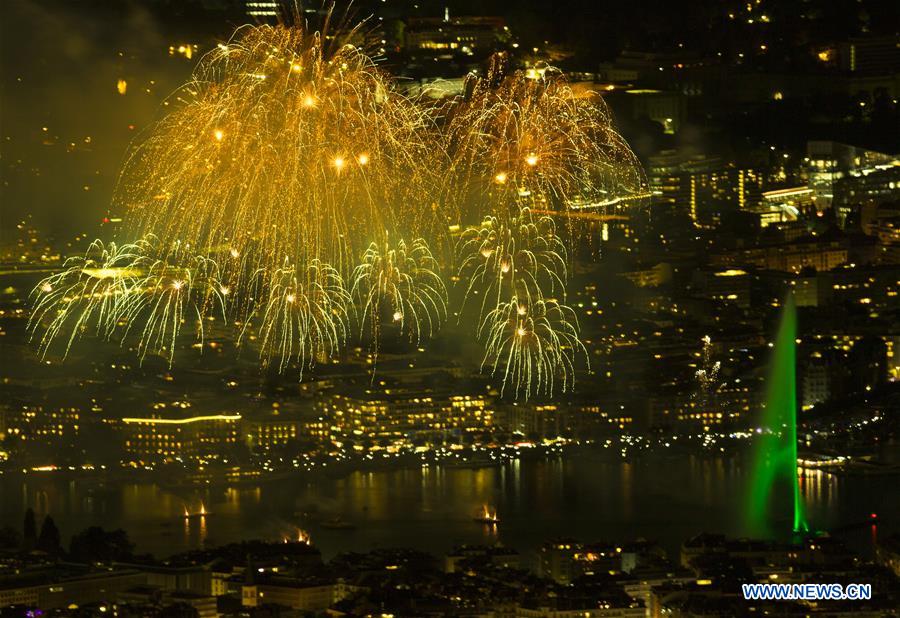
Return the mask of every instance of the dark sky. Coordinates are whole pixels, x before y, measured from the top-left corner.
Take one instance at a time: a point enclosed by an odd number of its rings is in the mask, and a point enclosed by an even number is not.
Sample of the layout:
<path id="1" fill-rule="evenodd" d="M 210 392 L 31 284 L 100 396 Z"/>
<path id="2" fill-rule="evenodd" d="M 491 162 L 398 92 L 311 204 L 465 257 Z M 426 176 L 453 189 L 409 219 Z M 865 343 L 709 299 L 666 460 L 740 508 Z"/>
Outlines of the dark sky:
<path id="1" fill-rule="evenodd" d="M 15 0 L 2 4 L 2 92 L 2 223 L 3 241 L 9 240 L 9 231 L 25 213 L 32 213 L 40 228 L 66 235 L 78 232 L 94 233 L 108 206 L 115 175 L 131 138 L 156 115 L 163 97 L 189 76 L 191 63 L 181 57 L 168 56 L 169 38 L 162 34 L 155 19 L 138 5 L 109 15 L 84 14 L 61 5 Z M 116 92 L 119 78 L 128 82 L 125 96 Z"/>

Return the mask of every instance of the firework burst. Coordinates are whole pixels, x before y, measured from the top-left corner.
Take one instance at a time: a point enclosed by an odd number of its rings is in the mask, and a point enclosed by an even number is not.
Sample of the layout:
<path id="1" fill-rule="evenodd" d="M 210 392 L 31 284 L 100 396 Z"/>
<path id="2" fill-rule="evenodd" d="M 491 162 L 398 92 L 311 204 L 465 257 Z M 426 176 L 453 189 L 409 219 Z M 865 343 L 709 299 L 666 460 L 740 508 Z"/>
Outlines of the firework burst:
<path id="1" fill-rule="evenodd" d="M 298 265 L 319 259 L 347 275 L 369 242 L 385 234 L 416 227 L 422 218 L 421 177 L 434 150 L 427 147 L 428 122 L 423 110 L 401 95 L 363 52 L 348 44 L 329 51 L 322 36 L 294 28 L 262 26 L 240 29 L 233 42 L 214 50 L 202 60 L 192 81 L 176 93 L 174 111 L 162 118 L 136 147 L 124 167 L 115 200 L 136 223 L 139 233 L 151 232 L 162 238 L 175 238 L 207 252 L 212 257 L 236 254 L 244 258 L 239 262 L 227 262 L 226 273 L 237 289 L 259 269 L 278 270 L 285 258 Z"/>
<path id="2" fill-rule="evenodd" d="M 527 399 L 534 394 L 552 395 L 556 384 L 564 391 L 573 384 L 576 361 L 580 355 L 587 361 L 587 352 L 578 336 L 578 321 L 572 309 L 553 300 L 532 301 L 513 297 L 509 302 L 499 305 L 484 317 L 480 324 L 479 333 L 486 343 L 481 367 L 502 380 L 501 395 L 509 388 L 513 389 L 515 398 L 523 397 Z"/>
<path id="3" fill-rule="evenodd" d="M 527 71 L 506 71 L 506 56 L 498 55 L 484 78 L 471 77 L 467 83 L 464 95 L 447 109 L 446 141 L 451 167 L 446 185 L 451 194 L 449 199 L 458 203 L 463 216 L 516 218 L 524 205 L 538 211 L 568 212 L 589 207 L 600 208 L 617 196 L 643 194 L 646 184 L 640 165 L 625 141 L 614 129 L 605 102 L 595 93 L 576 93 L 559 71 L 549 68 Z"/>
<path id="4" fill-rule="evenodd" d="M 286 265 L 271 273 L 259 271 L 260 287 L 268 291 L 265 299 L 249 319 L 239 339 L 239 343 L 249 338 L 258 341 L 260 358 L 264 366 L 275 364 L 281 372 L 292 362 L 297 362 L 302 373 L 303 367 L 312 366 L 316 361 L 331 357 L 339 351 L 347 340 L 350 298 L 340 273 L 333 267 L 315 260 L 304 269 Z M 248 331 L 255 324 L 257 335 L 248 335 Z"/>
<path id="5" fill-rule="evenodd" d="M 573 385 L 579 328 L 571 309 L 555 300 L 556 295 L 564 299 L 568 274 L 565 244 L 579 242 L 584 232 L 570 214 L 588 209 L 604 215 L 623 206 L 618 196 L 645 194 L 645 179 L 633 153 L 611 124 L 610 115 L 601 98 L 592 93 L 577 94 L 558 71 L 548 68 L 506 72 L 505 57 L 499 56 L 485 77 L 469 79 L 463 96 L 446 108 L 446 144 L 449 162 L 447 200 L 463 220 L 474 218 L 483 223 L 467 228 L 456 247 L 465 300 L 481 295 L 479 335 L 486 347 L 483 365 L 507 384 L 514 383 L 516 397 L 542 392 L 550 394 L 558 382 L 564 391 Z M 565 224 L 560 230 L 551 215 L 557 216 Z"/>
<path id="6" fill-rule="evenodd" d="M 387 243 L 380 245 L 373 242 L 364 254 L 362 262 L 353 273 L 351 294 L 358 304 L 361 312 L 360 329 L 362 338 L 367 325 L 371 330 L 376 346 L 380 336 L 381 324 L 387 314 L 389 322 L 396 324 L 401 334 L 418 345 L 425 338 L 431 338 L 446 318 L 447 310 L 447 291 L 439 274 L 439 266 L 424 239 L 416 239 L 408 246 L 401 238 L 394 247 Z"/>
<path id="7" fill-rule="evenodd" d="M 217 314 L 225 320 L 225 299 L 228 290 L 219 280 L 217 263 L 203 255 L 193 255 L 182 243 L 177 243 L 165 255 L 151 262 L 146 255 L 141 261 L 147 263 L 146 270 L 120 298 L 116 308 L 117 324 L 123 324 L 121 339 L 123 343 L 133 329 L 139 332 L 137 346 L 141 361 L 150 353 L 167 356 L 171 367 L 179 334 L 184 324 L 188 323 L 193 326 L 196 340 L 202 342 L 204 338 L 204 320 L 214 320 Z"/>
<path id="8" fill-rule="evenodd" d="M 466 284 L 464 302 L 475 295 L 482 295 L 480 315 L 497 307 L 512 297 L 524 298 L 529 303 L 543 298 L 545 289 L 551 294 L 558 293 L 564 296 L 567 276 L 565 245 L 557 234 L 554 220 L 545 216 L 534 219 L 527 208 L 523 208 L 516 219 L 505 225 L 494 217 L 487 217 L 480 226 L 467 229 L 461 236 L 458 248 L 461 263 L 457 277 Z"/>
<path id="9" fill-rule="evenodd" d="M 644 190 L 644 179 L 634 156 L 614 129 L 601 98 L 576 93 L 554 69 L 507 72 L 501 57 L 484 78 L 469 78 L 463 95 L 429 106 L 400 93 L 392 80 L 359 48 L 297 26 L 241 27 L 229 43 L 217 47 L 200 61 L 192 79 L 166 102 L 169 111 L 139 138 L 125 161 L 113 199 L 114 207 L 124 211 L 133 243 L 96 243 L 34 289 L 30 330 L 45 355 L 57 340 L 64 355 L 77 339 L 89 334 L 135 346 L 141 358 L 159 354 L 171 362 L 182 333 L 202 341 L 209 322 L 236 326 L 239 344 L 256 350 L 262 366 L 303 368 L 339 356 L 353 334 L 376 350 L 387 334 L 417 343 L 436 336 L 448 316 L 449 300 L 442 273 L 453 272 L 462 289 L 460 313 L 477 303 L 476 333 L 486 348 L 482 365 L 519 397 L 571 388 L 581 351 L 577 321 L 564 302 L 569 272 L 566 248 L 584 233 L 569 215 L 575 210 L 620 208 Z M 449 239 L 456 229 L 464 230 L 455 244 Z"/>
<path id="10" fill-rule="evenodd" d="M 54 342 L 61 339 L 64 344 L 63 354 L 67 354 L 75 340 L 87 334 L 92 334 L 108 339 L 112 334 L 118 322 L 120 301 L 136 284 L 141 275 L 149 244 L 145 241 L 124 245 L 108 244 L 96 239 L 84 254 L 66 259 L 62 271 L 46 278 L 35 287 L 31 295 L 33 309 L 28 326 L 34 338 L 40 330 L 39 348 L 43 356 L 47 354 Z"/>

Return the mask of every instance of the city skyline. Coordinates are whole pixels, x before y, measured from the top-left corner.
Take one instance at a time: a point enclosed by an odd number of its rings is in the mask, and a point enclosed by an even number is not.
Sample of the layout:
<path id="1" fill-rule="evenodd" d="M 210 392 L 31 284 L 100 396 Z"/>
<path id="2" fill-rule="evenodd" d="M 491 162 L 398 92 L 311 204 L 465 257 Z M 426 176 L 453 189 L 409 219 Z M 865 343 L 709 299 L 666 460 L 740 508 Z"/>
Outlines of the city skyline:
<path id="1" fill-rule="evenodd" d="M 87 2 L 20 0 L 2 6 L 0 271 L 0 615 L 238 615 L 682 616 L 836 612 L 889 617 L 900 597 L 900 450 L 900 91 L 900 14 L 884 3 L 811 0 L 793 8 L 765 0 L 718 3 L 422 3 L 390 0 L 336 5 L 247 0 Z M 745 585 L 840 584 L 844 600 L 754 601 Z"/>

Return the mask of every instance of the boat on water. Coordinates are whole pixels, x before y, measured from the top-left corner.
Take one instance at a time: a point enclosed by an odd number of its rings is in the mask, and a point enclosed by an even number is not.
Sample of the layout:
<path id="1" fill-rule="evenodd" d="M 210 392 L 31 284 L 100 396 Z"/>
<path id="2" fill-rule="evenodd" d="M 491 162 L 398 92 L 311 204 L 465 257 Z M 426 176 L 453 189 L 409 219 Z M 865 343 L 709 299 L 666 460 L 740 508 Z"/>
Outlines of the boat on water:
<path id="1" fill-rule="evenodd" d="M 285 535 L 282 540 L 284 544 L 295 543 L 302 543 L 308 545 L 312 545 L 311 538 L 309 533 L 302 529 L 298 529 L 294 537 Z"/>
<path id="2" fill-rule="evenodd" d="M 338 517 L 334 517 L 323 521 L 321 524 L 322 527 L 327 529 L 344 530 L 351 530 L 357 528 L 354 524 Z"/>
<path id="3" fill-rule="evenodd" d="M 212 514 L 205 509 L 205 505 L 201 502 L 199 511 L 191 512 L 185 506 L 183 518 L 186 520 L 202 518 L 208 517 Z"/>
<path id="4" fill-rule="evenodd" d="M 495 526 L 499 524 L 500 520 L 495 509 L 492 511 L 486 504 L 479 515 L 474 518 L 475 522 L 491 526 Z"/>

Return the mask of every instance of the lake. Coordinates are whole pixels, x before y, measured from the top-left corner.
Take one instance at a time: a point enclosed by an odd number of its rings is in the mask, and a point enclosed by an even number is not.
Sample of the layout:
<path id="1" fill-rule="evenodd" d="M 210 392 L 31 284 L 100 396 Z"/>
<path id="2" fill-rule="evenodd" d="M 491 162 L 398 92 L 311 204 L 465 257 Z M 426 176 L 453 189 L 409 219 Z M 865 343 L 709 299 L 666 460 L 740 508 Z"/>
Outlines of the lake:
<path id="1" fill-rule="evenodd" d="M 255 538 L 276 540 L 297 535 L 299 528 L 307 531 L 326 559 L 342 551 L 402 546 L 443 554 L 459 543 L 504 543 L 530 556 L 546 539 L 568 536 L 587 541 L 625 542 L 640 537 L 657 540 L 668 550 L 675 553 L 683 540 L 702 531 L 741 536 L 747 468 L 741 457 L 706 457 L 693 455 L 645 454 L 627 461 L 602 451 L 571 454 L 557 459 L 517 460 L 497 467 L 461 468 L 443 466 L 354 472 L 344 476 L 317 474 L 230 488 L 170 489 L 151 482 L 107 484 L 34 475 L 0 480 L 0 522 L 20 528 L 24 510 L 30 505 L 40 517 L 50 512 L 65 538 L 90 525 L 126 529 L 138 551 L 163 556 L 193 548 Z M 900 500 L 896 476 L 837 476 L 818 471 L 808 473 L 801 482 L 808 520 L 815 529 L 833 529 L 866 521 L 872 511 L 880 515 L 878 527 L 860 526 L 845 533 L 849 544 L 864 554 L 871 555 L 872 535 L 897 532 Z M 501 523 L 493 528 L 473 521 L 485 504 L 496 511 Z M 202 505 L 211 513 L 208 517 L 184 519 L 185 508 L 195 513 Z M 791 510 L 785 505 L 783 522 L 776 522 L 786 531 Z M 355 527 L 340 530 L 328 524 L 335 519 Z"/>

